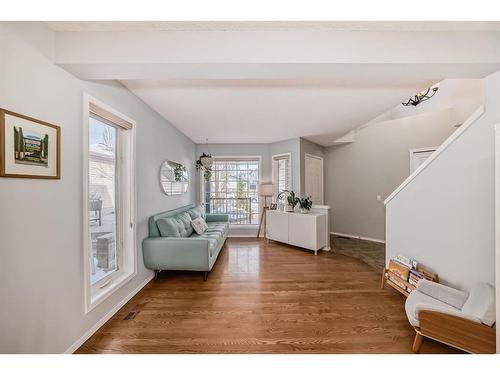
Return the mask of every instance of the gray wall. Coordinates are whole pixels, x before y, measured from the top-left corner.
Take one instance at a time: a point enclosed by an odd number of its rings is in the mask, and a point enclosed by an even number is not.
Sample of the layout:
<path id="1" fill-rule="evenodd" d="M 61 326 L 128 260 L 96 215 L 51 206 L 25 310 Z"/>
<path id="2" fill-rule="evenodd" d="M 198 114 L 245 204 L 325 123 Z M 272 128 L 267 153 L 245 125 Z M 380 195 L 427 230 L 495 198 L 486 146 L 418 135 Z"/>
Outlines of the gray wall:
<path id="1" fill-rule="evenodd" d="M 359 129 L 356 133 L 354 143 L 325 148 L 325 203 L 331 206 L 331 214 L 330 229 L 334 232 L 380 240 L 385 240 L 385 214 L 383 202 L 409 175 L 409 150 L 412 149 L 440 145 L 455 129 L 454 111 L 450 109 L 378 123 Z M 381 195 L 381 200 L 377 202 L 377 195 Z"/>
<path id="2" fill-rule="evenodd" d="M 460 288 L 469 289 L 475 282 L 482 281 L 495 285 L 495 199 L 494 195 L 495 173 L 494 125 L 500 122 L 500 109 L 498 105 L 500 88 L 500 71 L 485 79 L 485 113 L 463 133 L 387 204 L 387 247 L 386 255 L 387 259 L 399 253 L 416 258 L 422 265 L 437 272 L 443 282 Z"/>
<path id="3" fill-rule="evenodd" d="M 91 83 L 81 81 L 56 66 L 46 56 L 50 56 L 51 32 L 40 24 L 11 25 L 0 23 L 0 107 L 56 124 L 61 125 L 61 180 L 45 180 L 0 178 L 0 298 L 2 305 L 0 312 L 0 352 L 60 353 L 68 348 L 126 296 L 152 274 L 143 267 L 141 241 L 147 234 L 147 218 L 152 214 L 190 203 L 195 200 L 195 185 L 191 184 L 188 194 L 174 198 L 165 196 L 161 191 L 158 180 L 160 163 L 167 158 L 186 163 L 192 176 L 194 171 L 195 144 L 136 97 L 117 83 Z M 84 313 L 83 255 L 82 244 L 82 193 L 82 147 L 83 95 L 84 91 L 137 121 L 137 245 L 138 275 L 88 314 Z M 31 38 L 44 48 L 43 53 L 11 33 L 14 27 L 26 37 Z"/>
<path id="4" fill-rule="evenodd" d="M 291 152 L 292 184 L 291 189 L 295 191 L 296 193 L 300 193 L 301 186 L 300 181 L 301 172 L 300 153 L 300 138 L 294 138 L 288 140 L 277 142 L 270 144 L 270 156 L 284 153 Z M 273 160 L 269 159 L 269 165 L 272 170 L 272 161 Z"/>

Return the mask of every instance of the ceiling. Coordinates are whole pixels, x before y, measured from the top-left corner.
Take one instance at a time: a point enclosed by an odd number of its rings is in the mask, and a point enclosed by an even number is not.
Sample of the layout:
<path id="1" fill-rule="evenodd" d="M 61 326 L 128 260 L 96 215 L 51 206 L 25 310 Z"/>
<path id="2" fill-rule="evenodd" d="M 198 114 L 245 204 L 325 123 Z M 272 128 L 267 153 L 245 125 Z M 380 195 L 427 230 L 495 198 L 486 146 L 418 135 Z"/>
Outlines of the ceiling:
<path id="1" fill-rule="evenodd" d="M 268 143 L 296 137 L 303 137 L 324 146 L 331 145 L 333 141 L 393 107 L 415 93 L 445 78 L 481 78 L 500 69 L 500 24 L 496 22 L 48 22 L 49 27 L 55 30 L 55 44 L 54 59 L 57 64 L 80 78 L 90 80 L 118 80 L 196 143 L 204 143 L 207 138 L 210 143 Z"/>
<path id="2" fill-rule="evenodd" d="M 447 21 L 330 21 L 317 21 L 313 22 L 305 21 L 81 21 L 51 21 L 46 23 L 53 31 L 201 31 L 224 31 L 247 30 L 313 30 L 336 31 L 342 30 L 353 31 L 444 31 L 475 31 L 500 30 L 500 23 L 493 21 L 471 21 L 467 22 Z"/>

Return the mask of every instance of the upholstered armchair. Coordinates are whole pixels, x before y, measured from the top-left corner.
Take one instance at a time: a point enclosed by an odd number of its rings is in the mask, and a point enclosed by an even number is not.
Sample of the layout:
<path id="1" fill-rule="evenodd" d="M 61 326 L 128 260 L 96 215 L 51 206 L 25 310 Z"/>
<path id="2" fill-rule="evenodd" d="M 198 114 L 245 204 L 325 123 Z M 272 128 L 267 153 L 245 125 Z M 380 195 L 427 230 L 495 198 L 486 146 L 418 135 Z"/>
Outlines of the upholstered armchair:
<path id="1" fill-rule="evenodd" d="M 406 301 L 405 308 L 409 322 L 414 327 L 416 334 L 412 350 L 418 354 L 424 337 L 428 337 L 471 353 L 495 353 L 495 290 L 491 285 L 484 283 L 479 283 L 474 286 L 469 293 L 426 280 L 421 280 L 415 290 L 411 292 Z"/>

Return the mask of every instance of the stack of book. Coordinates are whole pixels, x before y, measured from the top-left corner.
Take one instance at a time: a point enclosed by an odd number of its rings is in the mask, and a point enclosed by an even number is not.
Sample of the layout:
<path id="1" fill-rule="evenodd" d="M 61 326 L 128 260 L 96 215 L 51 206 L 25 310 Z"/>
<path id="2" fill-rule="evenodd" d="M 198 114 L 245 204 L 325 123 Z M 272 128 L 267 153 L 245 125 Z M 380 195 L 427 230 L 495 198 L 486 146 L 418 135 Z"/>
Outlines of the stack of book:
<path id="1" fill-rule="evenodd" d="M 416 286 L 419 280 L 423 279 L 427 279 L 428 280 L 433 281 L 434 277 L 435 276 L 423 270 L 418 271 L 413 269 L 410 272 L 408 282 L 412 285 Z"/>
<path id="2" fill-rule="evenodd" d="M 402 255 L 398 255 L 390 260 L 389 264 L 388 273 L 388 279 L 402 289 L 408 292 L 412 290 L 406 283 L 411 283 L 410 279 L 413 272 L 417 273 L 416 269 L 417 265 L 416 261 L 412 259 Z"/>
<path id="3" fill-rule="evenodd" d="M 389 261 L 388 267 L 384 269 L 382 283 L 382 289 L 384 286 L 387 279 L 388 284 L 406 296 L 415 289 L 420 279 L 425 279 L 435 282 L 439 282 L 438 275 L 427 271 L 418 265 L 417 261 L 402 255 L 397 255 Z"/>
<path id="4" fill-rule="evenodd" d="M 401 281 L 408 281 L 410 270 L 410 268 L 394 259 L 391 259 L 389 263 L 388 272 L 388 279 L 402 289 L 405 290 L 407 289 L 406 285 Z"/>

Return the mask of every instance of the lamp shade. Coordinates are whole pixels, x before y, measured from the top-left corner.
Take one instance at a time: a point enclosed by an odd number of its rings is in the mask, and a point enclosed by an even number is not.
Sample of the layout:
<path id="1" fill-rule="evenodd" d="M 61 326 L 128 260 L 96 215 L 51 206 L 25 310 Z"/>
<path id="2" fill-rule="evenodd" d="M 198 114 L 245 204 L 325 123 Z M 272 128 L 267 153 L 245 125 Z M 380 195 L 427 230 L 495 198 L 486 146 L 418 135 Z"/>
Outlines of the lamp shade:
<path id="1" fill-rule="evenodd" d="M 273 196 L 274 190 L 273 184 L 271 183 L 263 183 L 259 185 L 258 193 L 259 191 L 259 196 L 263 196 L 268 197 Z"/>

